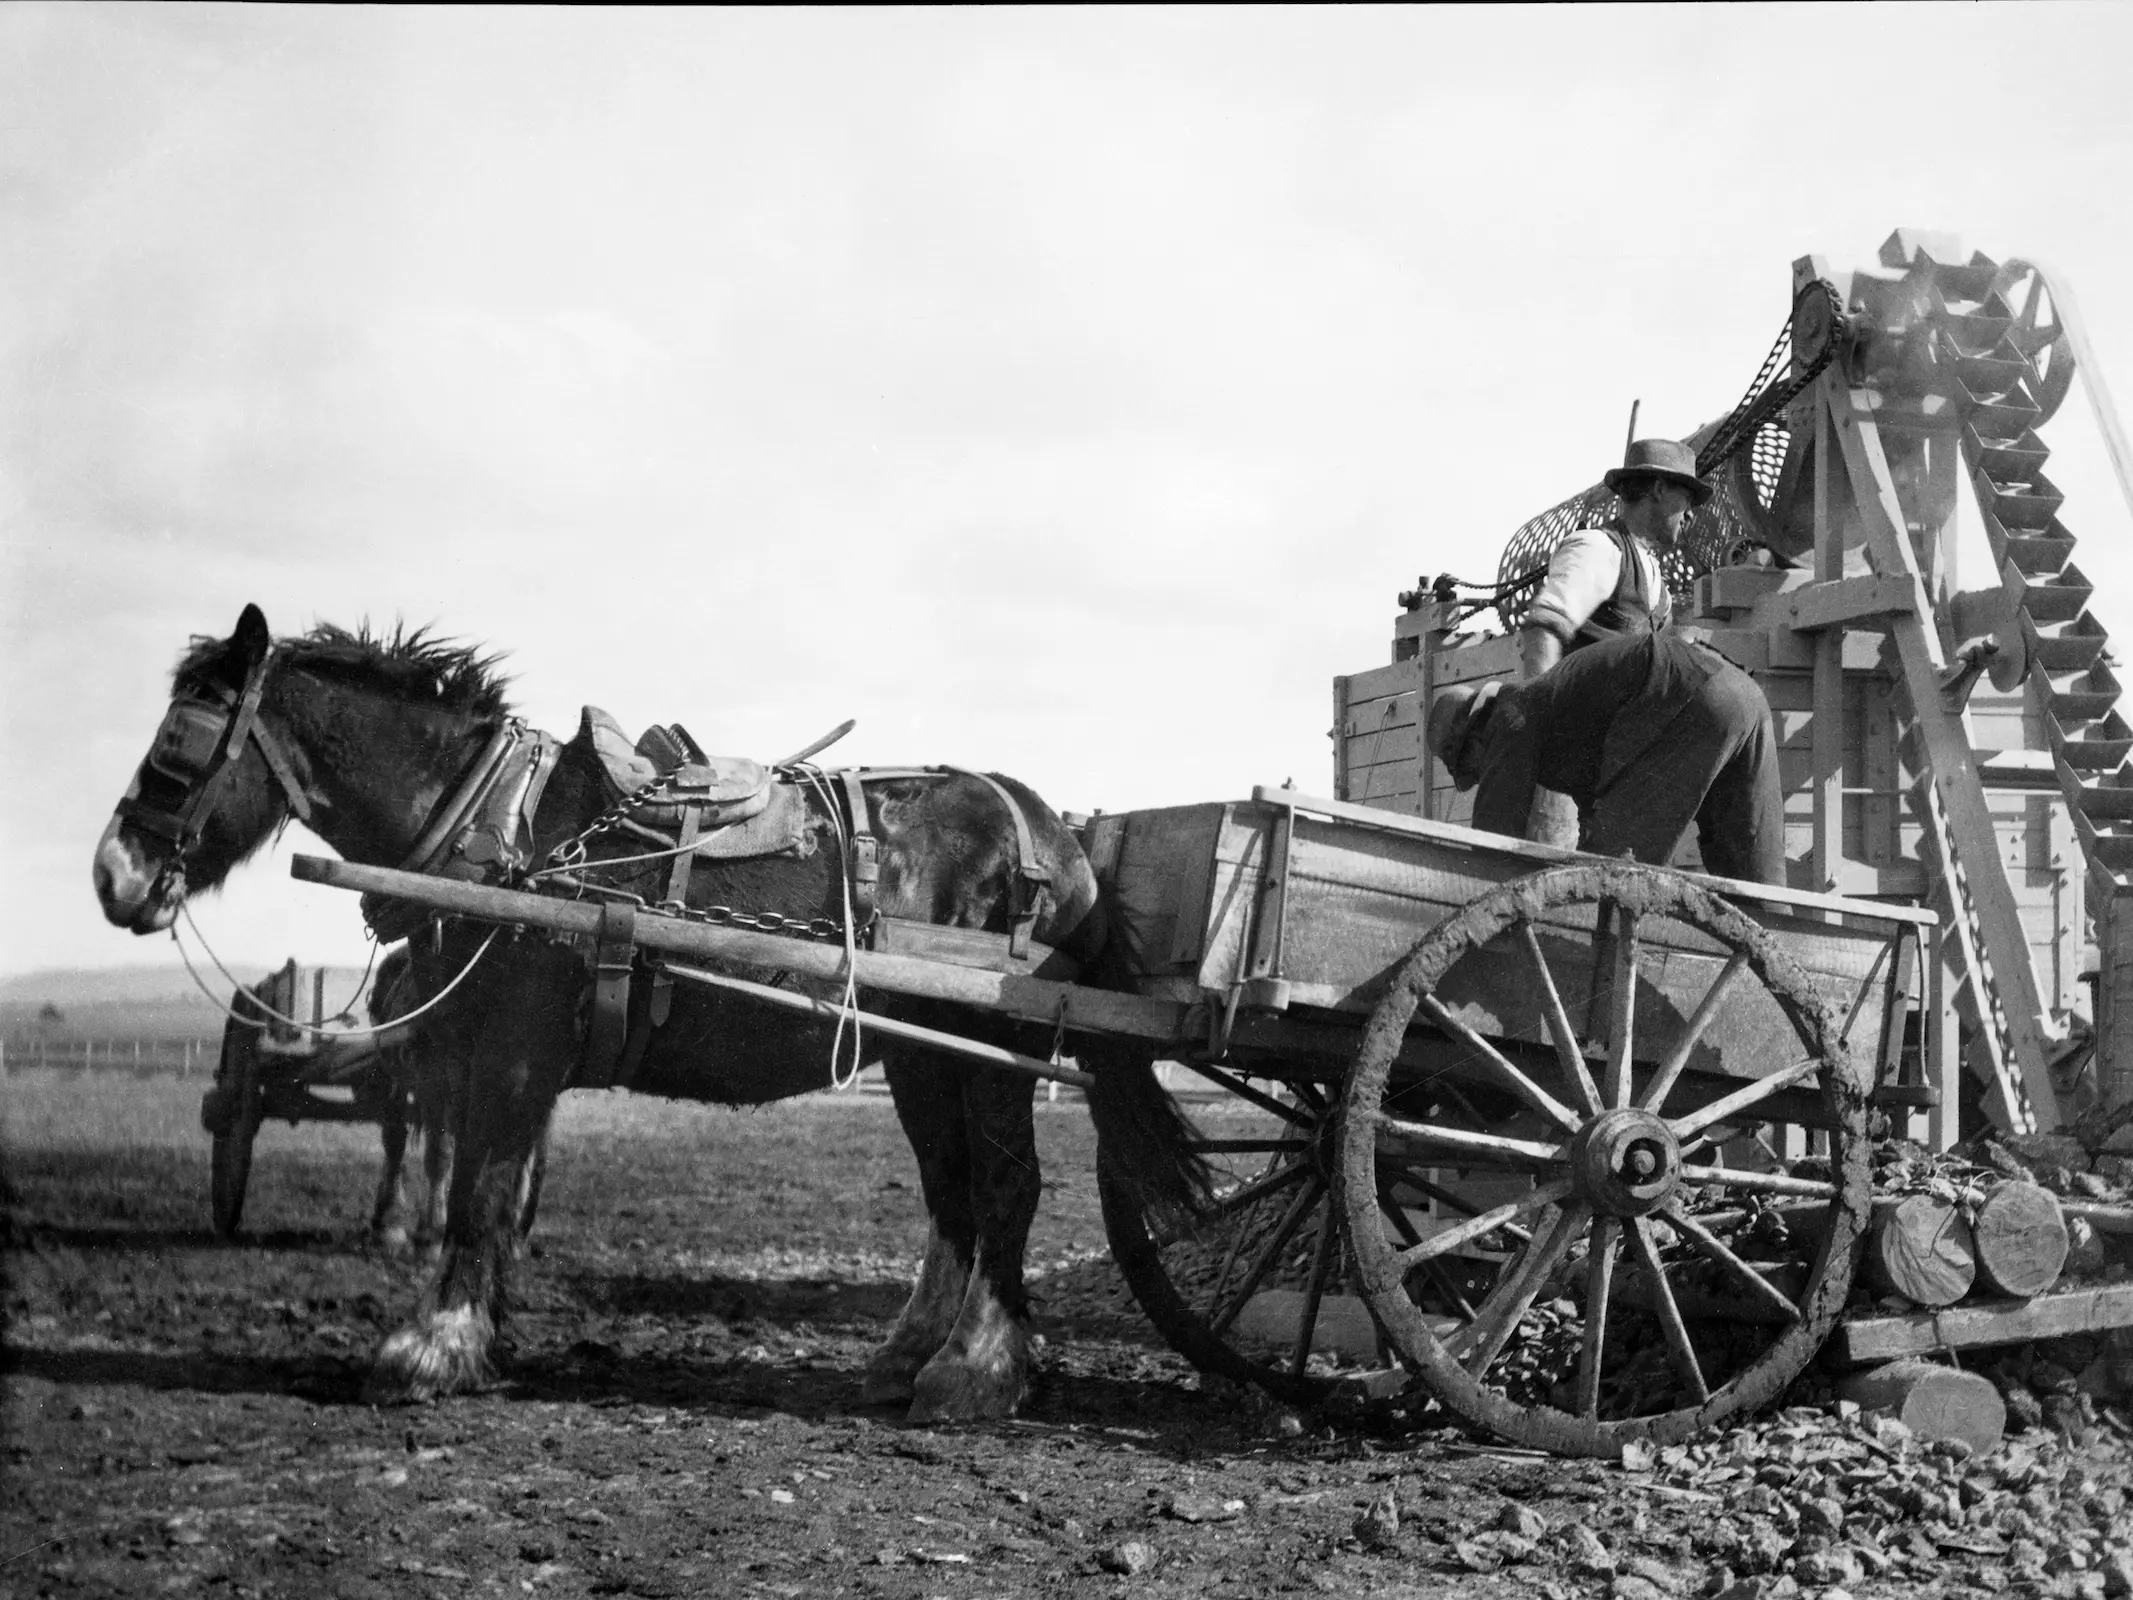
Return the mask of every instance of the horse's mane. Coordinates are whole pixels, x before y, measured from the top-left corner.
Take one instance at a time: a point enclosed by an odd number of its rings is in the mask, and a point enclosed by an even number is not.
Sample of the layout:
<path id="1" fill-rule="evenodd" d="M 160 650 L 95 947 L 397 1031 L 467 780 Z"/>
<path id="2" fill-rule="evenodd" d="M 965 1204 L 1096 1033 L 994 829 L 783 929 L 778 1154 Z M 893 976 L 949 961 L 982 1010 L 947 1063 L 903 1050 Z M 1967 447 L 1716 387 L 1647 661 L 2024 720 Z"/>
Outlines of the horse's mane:
<path id="1" fill-rule="evenodd" d="M 359 681 L 389 693 L 406 704 L 456 711 L 482 719 L 501 718 L 511 711 L 505 692 L 509 680 L 499 670 L 502 657 L 453 640 L 434 637 L 427 628 L 396 625 L 390 637 L 374 635 L 366 622 L 353 632 L 322 622 L 303 635 L 279 641 L 291 666 L 329 676 Z M 210 636 L 194 636 L 174 671 L 174 683 L 179 692 L 202 689 L 220 678 L 232 641 Z"/>

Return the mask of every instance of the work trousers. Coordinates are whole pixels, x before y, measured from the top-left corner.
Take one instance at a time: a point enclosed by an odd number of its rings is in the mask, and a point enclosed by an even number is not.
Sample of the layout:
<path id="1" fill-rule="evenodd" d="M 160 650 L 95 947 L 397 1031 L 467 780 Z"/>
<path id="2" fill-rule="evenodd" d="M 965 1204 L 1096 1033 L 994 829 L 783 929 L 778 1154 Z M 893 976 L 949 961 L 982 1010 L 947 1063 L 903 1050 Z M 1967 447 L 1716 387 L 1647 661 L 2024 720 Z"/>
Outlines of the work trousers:
<path id="1" fill-rule="evenodd" d="M 1718 876 L 1785 885 L 1784 824 L 1775 734 L 1767 701 L 1751 677 L 1707 649 L 1664 631 L 1619 637 L 1576 650 L 1537 680 L 1500 690 L 1474 735 L 1481 750 L 1474 826 L 1524 838 L 1538 786 L 1571 796 L 1580 813 L 1580 849 L 1663 865 L 1671 859 L 1692 822 L 1697 825 L 1704 870 Z"/>

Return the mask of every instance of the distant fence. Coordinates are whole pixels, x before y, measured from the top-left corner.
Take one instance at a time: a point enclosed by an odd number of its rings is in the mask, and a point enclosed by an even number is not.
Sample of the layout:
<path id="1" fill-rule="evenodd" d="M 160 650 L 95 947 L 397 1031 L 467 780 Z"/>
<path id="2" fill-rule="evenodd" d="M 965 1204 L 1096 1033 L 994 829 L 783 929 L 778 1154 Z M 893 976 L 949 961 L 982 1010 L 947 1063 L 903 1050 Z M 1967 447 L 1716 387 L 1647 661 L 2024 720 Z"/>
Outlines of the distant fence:
<path id="1" fill-rule="evenodd" d="M 62 1069 L 211 1076 L 218 1065 L 220 1038 L 99 1039 L 93 1038 L 14 1038 L 0 1041 L 0 1070 L 19 1070 L 35 1067 Z"/>

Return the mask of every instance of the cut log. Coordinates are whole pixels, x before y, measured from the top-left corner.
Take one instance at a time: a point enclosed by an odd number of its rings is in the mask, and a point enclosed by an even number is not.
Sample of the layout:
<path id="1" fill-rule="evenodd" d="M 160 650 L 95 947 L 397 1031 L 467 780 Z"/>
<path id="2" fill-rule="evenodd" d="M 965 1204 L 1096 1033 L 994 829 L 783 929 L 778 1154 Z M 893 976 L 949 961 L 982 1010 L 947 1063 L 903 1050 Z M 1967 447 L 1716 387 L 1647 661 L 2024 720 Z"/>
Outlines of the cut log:
<path id="1" fill-rule="evenodd" d="M 2051 1287 L 2062 1271 L 2070 1243 L 2059 1203 L 2049 1191 L 2031 1183 L 2009 1182 L 1996 1186 L 1980 1210 L 1973 1230 L 1978 1273 L 1993 1291 L 2016 1298 L 2029 1298 Z"/>
<path id="2" fill-rule="evenodd" d="M 1922 1440 L 1962 1438 L 1981 1456 L 1999 1447 L 2006 1423 L 2006 1407 L 1994 1384 L 1981 1376 L 1923 1360 L 1902 1360 L 1851 1377 L 1841 1385 L 1840 1395 L 1868 1410 L 1889 1410 Z"/>
<path id="3" fill-rule="evenodd" d="M 1871 1281 L 1883 1291 L 1897 1294 L 1923 1307 L 1952 1305 L 1970 1291 L 1978 1271 L 1972 1231 L 1953 1202 L 1920 1192 L 1902 1197 L 1888 1210 L 1877 1209 L 1869 1239 L 1866 1260 Z"/>

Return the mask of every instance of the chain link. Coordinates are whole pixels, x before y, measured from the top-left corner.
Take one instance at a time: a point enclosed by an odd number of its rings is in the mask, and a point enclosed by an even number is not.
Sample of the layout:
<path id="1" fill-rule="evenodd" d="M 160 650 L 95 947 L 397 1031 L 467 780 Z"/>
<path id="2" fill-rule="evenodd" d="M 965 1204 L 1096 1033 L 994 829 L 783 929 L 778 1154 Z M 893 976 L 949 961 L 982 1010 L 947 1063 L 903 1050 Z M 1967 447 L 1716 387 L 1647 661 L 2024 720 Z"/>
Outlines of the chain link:
<path id="1" fill-rule="evenodd" d="M 590 883 L 581 885 L 604 897 L 625 900 L 651 913 L 697 923 L 733 927 L 776 935 L 830 941 L 844 938 L 843 924 L 827 917 L 797 918 L 774 912 L 749 912 L 721 904 L 698 908 L 670 900 L 655 904 L 627 891 Z M 574 872 L 598 869 L 602 863 L 587 859 L 587 844 L 620 826 L 636 808 L 657 797 L 673 780 L 672 773 L 653 779 L 608 807 L 575 835 L 552 848 L 548 855 L 549 871 Z"/>
<path id="2" fill-rule="evenodd" d="M 576 834 L 553 847 L 547 856 L 548 867 L 560 870 L 577 870 L 587 866 L 587 844 L 622 824 L 636 808 L 654 798 L 672 782 L 673 774 L 664 774 L 654 778 L 612 804 Z"/>

